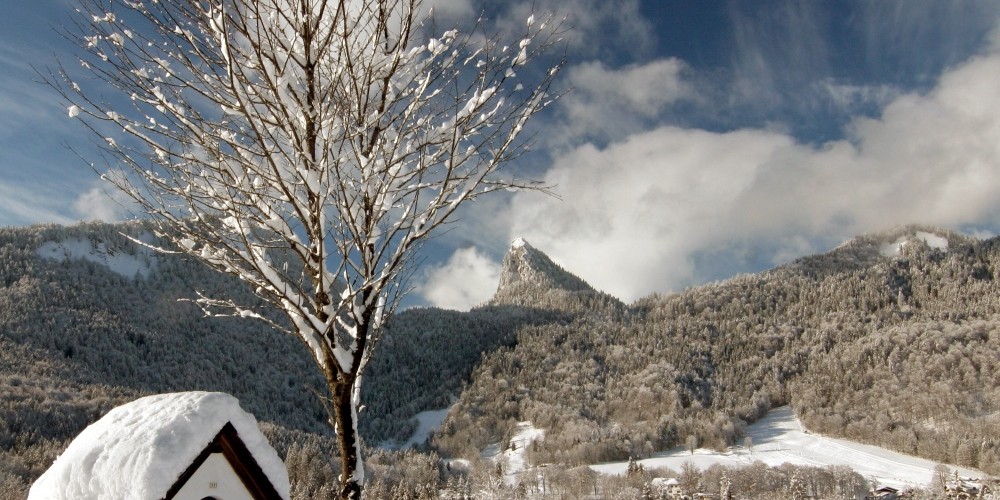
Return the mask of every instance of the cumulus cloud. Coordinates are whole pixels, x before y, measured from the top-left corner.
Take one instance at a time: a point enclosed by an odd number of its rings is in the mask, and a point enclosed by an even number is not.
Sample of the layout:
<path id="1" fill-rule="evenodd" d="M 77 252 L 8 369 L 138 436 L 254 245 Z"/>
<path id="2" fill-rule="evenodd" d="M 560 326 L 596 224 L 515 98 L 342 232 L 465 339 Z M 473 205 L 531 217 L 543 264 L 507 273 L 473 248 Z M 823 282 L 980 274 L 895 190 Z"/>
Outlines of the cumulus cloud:
<path id="1" fill-rule="evenodd" d="M 431 305 L 447 309 L 466 310 L 483 303 L 493 296 L 499 282 L 500 266 L 494 261 L 473 247 L 458 249 L 443 265 L 429 267 L 425 272 L 423 282 L 415 291 L 424 297 Z"/>
<path id="2" fill-rule="evenodd" d="M 643 65 L 631 65 L 616 69 L 609 68 L 602 62 L 587 62 L 570 67 L 566 72 L 566 80 L 569 87 L 573 89 L 560 103 L 563 125 L 553 132 L 562 137 L 589 136 L 601 138 L 617 139 L 635 131 L 646 122 L 655 119 L 665 107 L 680 100 L 694 97 L 694 91 L 683 77 L 686 64 L 675 58 L 657 60 Z"/>
<path id="3" fill-rule="evenodd" d="M 73 203 L 73 210 L 81 220 L 88 221 L 98 220 L 108 222 L 122 221 L 129 214 L 130 208 L 134 208 L 132 200 L 112 187 L 105 185 L 95 186 L 79 195 Z"/>
<path id="4" fill-rule="evenodd" d="M 521 235 L 594 285 L 627 300 L 700 282 L 697 263 L 701 256 L 734 247 L 765 249 L 764 258 L 775 263 L 821 249 L 817 246 L 868 231 L 913 222 L 947 225 L 984 224 L 1000 222 L 1000 97 L 994 83 L 1000 80 L 1000 56 L 994 54 L 973 59 L 945 74 L 931 93 L 903 95 L 892 100 L 877 119 L 859 118 L 851 125 L 849 138 L 816 146 L 801 144 L 785 133 L 754 129 L 720 133 L 666 126 L 640 133 L 601 148 L 585 144 L 557 158 L 545 177 L 560 195 L 561 201 L 528 193 L 517 195 L 512 205 L 510 236 Z"/>
<path id="5" fill-rule="evenodd" d="M 517 196 L 512 204 L 514 213 L 511 234 L 521 234 L 535 246 L 597 287 L 625 299 L 689 282 L 694 278 L 691 252 L 718 240 L 730 223 L 725 216 L 732 210 L 734 202 L 755 179 L 759 167 L 773 157 L 775 152 L 793 146 L 789 139 L 778 134 L 751 130 L 724 134 L 665 127 L 637 135 L 602 150 L 590 145 L 583 146 L 558 159 L 545 179 L 555 184 L 562 201 L 526 194 Z"/>

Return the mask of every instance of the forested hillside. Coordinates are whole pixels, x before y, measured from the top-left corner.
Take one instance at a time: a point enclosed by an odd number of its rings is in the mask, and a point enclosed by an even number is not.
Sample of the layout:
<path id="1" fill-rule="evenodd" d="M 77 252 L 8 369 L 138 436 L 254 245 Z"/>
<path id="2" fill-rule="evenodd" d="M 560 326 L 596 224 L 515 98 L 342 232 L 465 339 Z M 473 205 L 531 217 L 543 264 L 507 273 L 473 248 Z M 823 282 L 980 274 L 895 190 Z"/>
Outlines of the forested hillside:
<path id="1" fill-rule="evenodd" d="M 0 498 L 14 498 L 41 473 L 72 438 L 114 406 L 146 394 L 186 390 L 214 390 L 234 394 L 245 408 L 257 417 L 290 465 L 296 498 L 319 497 L 332 482 L 328 417 L 320 402 L 326 387 L 305 348 L 297 339 L 274 332 L 263 323 L 243 318 L 207 317 L 190 301 L 199 292 L 228 295 L 244 303 L 257 303 L 256 297 L 243 284 L 178 255 L 158 254 L 135 243 L 122 234 L 154 241 L 143 225 L 85 224 L 71 227 L 51 226 L 0 229 Z M 407 437 L 412 430 L 411 416 L 422 410 L 445 407 L 456 397 L 483 354 L 513 343 L 521 325 L 568 321 L 568 313 L 495 303 L 468 313 L 430 309 L 403 311 L 390 324 L 366 378 L 361 428 L 366 441 L 375 444 Z M 379 461 L 391 464 L 395 459 L 381 454 Z"/>
<path id="2" fill-rule="evenodd" d="M 437 455 L 477 459 L 482 448 L 509 439 L 517 422 L 528 420 L 547 434 L 528 451 L 531 462 L 570 466 L 645 455 L 680 444 L 720 448 L 741 440 L 741 429 L 776 405 L 791 403 L 808 428 L 1000 474 L 1000 376 L 997 369 L 1000 344 L 1000 240 L 977 241 L 935 228 L 908 227 L 889 233 L 859 237 L 826 254 L 806 258 L 758 275 L 743 276 L 670 295 L 653 295 L 628 306 L 595 289 L 523 241 L 511 246 L 494 300 L 467 313 L 430 309 L 403 310 L 390 323 L 366 377 L 360 428 L 369 445 L 405 440 L 415 427 L 410 418 L 419 411 L 452 407 L 447 422 L 430 443 Z M 189 301 L 195 290 L 233 294 L 244 303 L 257 300 L 244 286 L 179 256 L 154 254 L 119 234 L 149 237 L 141 225 L 90 224 L 71 227 L 0 228 L 0 494 L 20 491 L 45 469 L 70 438 L 113 406 L 149 393 L 199 389 L 232 392 L 261 422 L 290 466 L 296 498 L 320 497 L 331 482 L 327 417 L 318 400 L 324 385 L 300 341 L 243 318 L 207 318 Z M 435 455 L 374 453 L 372 468 L 385 474 L 369 492 L 400 493 L 397 478 L 412 492 L 444 485 L 449 474 L 434 470 Z M 401 474 L 394 464 L 401 461 L 417 472 Z M 464 477 L 465 489 L 479 476 Z"/>
<path id="3" fill-rule="evenodd" d="M 615 298 L 595 290 L 581 279 L 564 270 L 526 242 L 520 240 L 515 242 L 505 260 L 497 292 L 489 303 L 465 313 L 435 309 L 413 309 L 400 314 L 392 321 L 369 371 L 363 396 L 371 411 L 362 421 L 362 429 L 365 435 L 380 442 L 387 440 L 404 441 L 412 432 L 415 424 L 409 418 L 421 411 L 447 408 L 456 398 L 478 364 L 500 348 L 512 348 L 518 340 L 518 332 L 527 328 L 570 324 L 578 317 L 599 317 L 618 322 L 626 307 Z"/>
<path id="4" fill-rule="evenodd" d="M 255 301 L 253 296 L 224 276 L 206 272 L 200 264 L 178 257 L 157 255 L 124 237 L 120 232 L 149 237 L 140 225 L 91 224 L 69 227 L 0 228 L 0 418 L 0 460 L 6 472 L 30 481 L 45 469 L 69 439 L 114 406 L 145 394 L 183 390 L 215 390 L 233 393 L 259 420 L 281 424 L 284 428 L 317 433 L 326 432 L 324 411 L 309 388 L 324 387 L 304 350 L 296 340 L 275 334 L 262 324 L 238 318 L 205 318 L 195 305 L 178 299 L 194 297 L 194 290 L 234 292 L 239 300 Z"/>
<path id="5" fill-rule="evenodd" d="M 895 232 L 858 238 L 827 254 L 806 258 L 756 276 L 743 276 L 668 296 L 653 296 L 635 303 L 621 319 L 584 315 L 569 323 L 532 326 L 519 332 L 516 344 L 485 357 L 434 441 L 443 453 L 469 456 L 488 443 L 505 439 L 517 421 L 530 420 L 548 434 L 531 449 L 535 462 L 582 464 L 640 456 L 681 444 L 721 448 L 738 440 L 743 426 L 763 415 L 771 407 L 791 402 L 806 424 L 821 432 L 885 446 L 944 462 L 975 466 L 1000 474 L 997 456 L 1000 433 L 1000 375 L 996 369 L 1000 342 L 1000 287 L 994 277 L 1000 266 L 1000 241 L 977 242 L 940 229 L 909 227 Z"/>

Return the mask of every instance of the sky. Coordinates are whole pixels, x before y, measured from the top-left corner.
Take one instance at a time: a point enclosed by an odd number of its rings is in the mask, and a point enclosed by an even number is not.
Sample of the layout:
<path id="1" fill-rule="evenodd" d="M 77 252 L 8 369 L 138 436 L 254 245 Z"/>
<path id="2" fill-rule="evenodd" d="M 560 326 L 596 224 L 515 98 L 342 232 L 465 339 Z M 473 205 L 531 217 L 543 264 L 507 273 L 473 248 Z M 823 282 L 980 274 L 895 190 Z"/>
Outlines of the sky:
<path id="1" fill-rule="evenodd" d="M 520 1 L 434 0 L 436 15 L 461 27 L 485 11 L 497 32 L 521 25 L 532 9 L 566 18 L 566 65 L 556 85 L 569 92 L 536 121 L 534 150 L 513 166 L 553 185 L 556 196 L 527 192 L 483 198 L 466 208 L 450 229 L 426 244 L 407 304 L 465 309 L 488 300 L 498 286 L 500 264 L 512 240 L 520 236 L 568 270 L 626 302 L 748 272 L 761 271 L 805 255 L 826 251 L 854 236 L 910 223 L 933 224 L 985 238 L 1000 233 L 1000 0 L 742 1 L 702 0 L 531 0 Z M 67 116 L 65 106 L 35 73 L 72 59 L 72 48 L 56 31 L 72 20 L 69 0 L 0 0 L 5 16 L 0 16 L 0 226 L 120 219 L 127 215 L 84 160 L 93 161 L 87 132 Z"/>

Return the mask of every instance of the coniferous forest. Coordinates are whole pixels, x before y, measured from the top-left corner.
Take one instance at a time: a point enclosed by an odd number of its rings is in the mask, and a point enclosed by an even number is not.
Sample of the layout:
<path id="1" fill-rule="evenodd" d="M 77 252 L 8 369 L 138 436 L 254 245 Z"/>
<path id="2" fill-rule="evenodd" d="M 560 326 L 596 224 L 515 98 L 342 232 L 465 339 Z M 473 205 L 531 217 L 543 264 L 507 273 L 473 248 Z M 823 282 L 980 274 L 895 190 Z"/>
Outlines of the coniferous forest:
<path id="1" fill-rule="evenodd" d="M 629 305 L 596 290 L 526 243 L 510 249 L 495 298 L 467 313 L 419 307 L 398 313 L 389 325 L 366 377 L 360 432 L 370 448 L 368 498 L 501 497 L 536 494 L 534 487 L 504 485 L 480 458 L 481 449 L 510 439 L 518 422 L 529 421 L 547 433 L 527 451 L 531 464 L 545 464 L 547 492 L 567 498 L 630 498 L 643 493 L 653 475 L 675 475 L 689 491 L 740 492 L 739 498 L 784 498 L 804 484 L 822 498 L 854 498 L 868 486 L 852 471 L 797 467 L 730 470 L 637 471 L 626 477 L 600 477 L 583 465 L 639 457 L 686 443 L 719 450 L 741 441 L 744 428 L 778 406 L 790 404 L 807 429 L 1000 475 L 1000 284 L 1000 239 L 980 241 L 940 229 L 915 226 L 856 238 L 827 253 L 804 258 L 757 275 L 746 275 L 668 295 L 653 295 Z M 336 482 L 329 461 L 334 448 L 320 399 L 325 386 L 300 341 L 271 332 L 265 324 L 242 318 L 205 317 L 190 300 L 197 290 L 231 293 L 246 304 L 257 300 L 248 289 L 183 257 L 153 253 L 121 235 L 144 236 L 141 224 L 0 228 L 0 498 L 18 498 L 78 432 L 115 406 L 146 394 L 184 390 L 215 390 L 233 393 L 259 421 L 288 466 L 295 498 L 324 498 Z M 413 431 L 416 412 L 450 407 L 445 424 L 419 450 L 390 451 L 377 445 L 404 441 Z M 99 261 L 40 249 L 49 242 L 83 241 L 108 261 L 138 264 L 124 272 Z M 947 238 L 948 248 L 931 247 L 921 233 Z M 899 252 L 887 257 L 886 246 L 897 245 Z"/>

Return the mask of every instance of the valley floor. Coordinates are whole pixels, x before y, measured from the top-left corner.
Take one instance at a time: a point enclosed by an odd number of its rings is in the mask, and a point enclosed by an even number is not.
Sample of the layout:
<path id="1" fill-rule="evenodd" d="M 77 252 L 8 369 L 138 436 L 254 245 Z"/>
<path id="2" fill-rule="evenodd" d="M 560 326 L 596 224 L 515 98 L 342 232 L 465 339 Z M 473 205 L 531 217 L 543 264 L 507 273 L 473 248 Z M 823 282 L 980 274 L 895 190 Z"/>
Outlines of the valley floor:
<path id="1" fill-rule="evenodd" d="M 771 410 L 767 416 L 748 427 L 747 432 L 752 440 L 751 449 L 731 447 L 722 453 L 699 448 L 692 453 L 681 447 L 655 454 L 650 458 L 638 461 L 647 469 L 665 467 L 678 471 L 686 461 L 703 470 L 715 464 L 730 466 L 748 465 L 757 460 L 773 467 L 787 462 L 796 465 L 823 467 L 831 465 L 847 465 L 868 479 L 884 485 L 902 489 L 908 486 L 927 487 L 933 479 L 936 462 L 842 439 L 824 437 L 806 432 L 790 407 L 786 406 Z M 598 472 L 618 475 L 626 473 L 627 461 L 594 465 L 590 468 Z M 977 470 L 948 465 L 949 470 L 963 477 L 979 478 L 986 475 Z"/>

